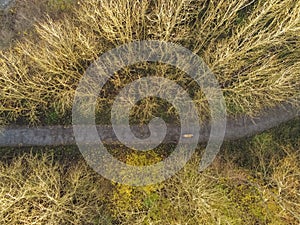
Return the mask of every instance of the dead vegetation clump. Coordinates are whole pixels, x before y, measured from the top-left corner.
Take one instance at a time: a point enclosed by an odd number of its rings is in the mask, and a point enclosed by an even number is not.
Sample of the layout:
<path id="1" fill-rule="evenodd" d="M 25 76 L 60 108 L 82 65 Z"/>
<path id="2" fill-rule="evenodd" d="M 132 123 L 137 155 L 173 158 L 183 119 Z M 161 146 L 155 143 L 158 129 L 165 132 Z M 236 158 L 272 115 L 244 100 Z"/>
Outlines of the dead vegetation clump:
<path id="1" fill-rule="evenodd" d="M 244 145 L 238 149 L 247 159 L 248 165 L 241 165 L 242 157 L 237 163 L 233 160 L 236 156 L 234 151 L 230 152 L 224 152 L 213 164 L 209 169 L 201 173 L 198 172 L 200 158 L 197 154 L 184 168 L 171 178 L 161 183 L 149 186 L 135 187 L 119 184 L 111 183 L 92 171 L 85 162 L 72 157 L 73 162 L 64 157 L 63 161 L 69 161 L 68 166 L 55 160 L 55 155 L 47 153 L 37 154 L 22 154 L 9 162 L 0 162 L 0 224 L 217 224 L 299 224 L 300 185 L 299 142 L 294 146 L 271 144 L 269 135 L 264 134 L 250 140 L 256 143 L 255 145 Z M 157 160 L 158 156 L 154 154 L 151 159 L 132 154 L 128 159 L 132 163 L 142 164 L 151 160 Z M 255 160 L 251 161 L 248 157 L 255 158 L 255 154 L 260 157 L 259 162 Z M 249 151 L 253 153 L 244 154 Z"/>
<path id="2" fill-rule="evenodd" d="M 82 162 L 76 163 L 69 169 L 53 160 L 53 155 L 47 154 L 38 155 L 30 154 L 26 154 L 13 160 L 10 165 L 1 162 L 0 167 L 0 220 L 1 224 L 94 224 L 98 221 L 99 224 L 105 224 L 108 219 L 104 214 L 102 210 L 107 198 L 104 179 L 90 170 L 86 164 Z"/>
<path id="3" fill-rule="evenodd" d="M 70 112 L 75 90 L 80 79 L 90 64 L 101 54 L 119 45 L 136 40 L 147 40 L 151 39 L 172 42 L 183 45 L 202 57 L 215 74 L 224 93 L 228 111 L 233 114 L 243 113 L 253 115 L 257 114 L 262 108 L 272 106 L 287 101 L 299 105 L 299 56 L 300 42 L 299 38 L 300 2 L 291 0 L 260 0 L 210 1 L 196 0 L 146 1 L 130 2 L 125 0 L 109 1 L 79 1 L 72 9 L 72 13 L 62 16 L 59 20 L 49 17 L 46 22 L 37 23 L 35 27 L 35 38 L 24 38 L 11 48 L 0 52 L 1 79 L 0 81 L 2 106 L 1 111 L 2 118 L 11 121 L 23 116 L 33 123 L 46 116 L 49 109 L 55 110 L 62 118 L 65 112 Z M 197 85 L 182 72 L 170 69 L 166 66 L 146 65 L 142 68 L 135 67 L 116 74 L 99 98 L 99 109 L 104 111 L 115 97 L 115 88 L 120 89 L 129 81 L 148 75 L 158 75 L 168 77 L 181 84 L 193 97 L 201 115 L 209 114 L 208 104 L 204 95 Z M 158 102 L 144 101 L 149 106 L 142 113 L 147 117 L 151 117 Z"/>

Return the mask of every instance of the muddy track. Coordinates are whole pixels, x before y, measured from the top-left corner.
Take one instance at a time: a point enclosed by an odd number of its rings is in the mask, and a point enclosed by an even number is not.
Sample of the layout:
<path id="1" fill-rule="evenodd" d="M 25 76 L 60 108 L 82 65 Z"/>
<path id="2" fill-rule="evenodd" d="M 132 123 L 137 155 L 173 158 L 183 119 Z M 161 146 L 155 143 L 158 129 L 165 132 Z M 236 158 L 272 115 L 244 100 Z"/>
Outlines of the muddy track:
<path id="1" fill-rule="evenodd" d="M 48 146 L 71 145 L 76 144 L 72 126 L 54 126 L 32 127 L 20 126 L 22 127 L 4 127 L 0 128 L 0 147 L 44 146 Z M 257 134 L 279 125 L 295 118 L 300 115 L 299 109 L 287 104 L 285 104 L 264 111 L 259 117 L 252 118 L 248 116 L 241 116 L 233 118 L 227 118 L 227 124 L 225 136 L 225 140 L 234 140 L 239 139 Z M 98 125 L 97 129 L 103 143 L 108 144 L 119 144 L 118 140 L 113 131 L 112 126 Z M 176 143 L 180 135 L 180 126 L 168 124 L 168 131 L 163 143 Z M 199 142 L 204 143 L 208 141 L 210 130 L 210 124 L 206 123 L 201 126 Z M 132 126 L 132 130 L 136 135 L 136 136 L 141 138 L 149 135 L 147 125 L 143 126 Z M 187 138 L 194 134 L 190 134 L 185 136 Z M 127 135 L 128 142 L 130 142 L 129 136 Z M 126 138 L 126 134 L 124 134 L 125 140 Z"/>

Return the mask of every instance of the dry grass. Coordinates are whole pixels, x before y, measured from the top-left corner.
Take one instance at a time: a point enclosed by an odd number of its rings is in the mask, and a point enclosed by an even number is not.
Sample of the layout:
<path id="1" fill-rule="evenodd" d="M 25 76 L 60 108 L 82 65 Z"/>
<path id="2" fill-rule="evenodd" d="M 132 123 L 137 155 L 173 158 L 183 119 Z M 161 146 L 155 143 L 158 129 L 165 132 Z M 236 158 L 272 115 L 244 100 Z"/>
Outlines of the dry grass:
<path id="1" fill-rule="evenodd" d="M 0 52 L 1 86 L 1 114 L 8 122 L 21 117 L 26 118 L 31 122 L 36 122 L 46 116 L 48 110 L 55 110 L 62 118 L 65 112 L 70 112 L 75 89 L 86 68 L 101 54 L 114 47 L 134 40 L 155 39 L 179 43 L 200 55 L 213 71 L 223 89 L 229 112 L 234 114 L 243 113 L 254 115 L 264 107 L 268 107 L 284 101 L 290 101 L 299 104 L 299 55 L 300 44 L 299 40 L 300 2 L 289 0 L 248 1 L 250 0 L 220 1 L 189 0 L 155 1 L 127 2 L 127 0 L 103 1 L 90 0 L 79 2 L 68 15 L 61 16 L 60 20 L 54 20 L 49 17 L 46 22 L 41 22 L 36 25 L 34 38 L 25 38 L 10 49 Z M 171 69 L 167 66 L 143 64 L 126 69 L 116 75 L 106 87 L 99 99 L 99 110 L 106 110 L 110 105 L 117 91 L 130 81 L 147 74 L 164 76 L 174 80 L 191 93 L 203 116 L 208 114 L 208 107 L 205 97 L 194 82 L 182 72 Z M 151 117 L 159 102 L 144 101 L 147 107 L 142 116 L 138 109 L 135 113 L 137 117 Z"/>
<path id="2" fill-rule="evenodd" d="M 290 148 L 285 148 L 286 152 L 286 156 L 274 155 L 277 160 L 272 166 L 272 172 L 266 176 L 239 166 L 231 162 L 221 163 L 221 161 L 216 161 L 211 169 L 199 174 L 197 171 L 199 163 L 198 157 L 194 158 L 183 170 L 170 179 L 158 185 L 135 188 L 118 184 L 114 190 L 110 208 L 112 215 L 124 224 L 236 224 L 296 224 L 300 223 L 298 210 L 300 202 L 299 196 L 300 166 L 298 161 L 299 155 L 299 150 Z"/>
<path id="3" fill-rule="evenodd" d="M 59 18 L 65 13 L 67 13 L 71 6 L 74 1 L 72 0 L 14 0 L 14 3 L 10 10 L 1 11 L 0 14 L 1 23 L 0 26 L 0 49 L 8 48 L 13 45 L 16 40 L 20 40 L 24 37 L 29 38 L 32 33 L 32 29 L 35 24 L 44 20 L 47 14 L 54 18 Z"/>
<path id="4" fill-rule="evenodd" d="M 159 198 L 153 203 L 149 210 L 148 215 L 144 218 L 144 224 L 226 224 L 242 224 L 241 213 L 236 207 L 235 203 L 230 201 L 226 194 L 225 190 L 220 187 L 216 181 L 217 178 L 211 172 L 207 171 L 199 175 L 198 170 L 199 160 L 192 160 L 182 171 L 168 181 L 166 181 L 163 187 L 159 192 Z M 159 217 L 156 215 L 164 215 Z"/>
<path id="5" fill-rule="evenodd" d="M 48 154 L 44 154 L 41 156 L 30 154 L 26 154 L 21 157 L 16 158 L 10 165 L 5 164 L 1 162 L 0 167 L 0 220 L 1 224 L 94 224 L 98 221 L 99 224 L 105 224 L 107 219 L 103 212 L 103 205 L 106 201 L 107 194 L 105 195 L 107 187 L 104 180 L 87 167 L 85 163 L 79 162 L 68 168 L 54 161 L 52 156 Z"/>
<path id="6" fill-rule="evenodd" d="M 300 188 L 300 167 L 299 158 L 300 154 L 299 123 L 299 118 L 275 129 L 256 136 L 250 139 L 238 141 L 237 143 L 232 143 L 225 148 L 225 152 L 219 157 L 223 159 L 223 166 L 217 169 L 222 176 L 227 178 L 231 197 L 239 206 L 243 211 L 246 210 L 244 216 L 248 221 L 252 221 L 258 218 L 262 224 L 297 224 L 300 222 L 299 218 Z"/>
<path id="7" fill-rule="evenodd" d="M 298 224 L 300 220 L 299 216 L 300 190 L 299 138 L 295 140 L 295 146 L 282 145 L 277 141 L 279 148 L 272 146 L 266 154 L 262 154 L 270 141 L 268 135 L 263 135 L 250 140 L 261 144 L 244 146 L 238 150 L 243 151 L 252 151 L 252 153 L 243 155 L 248 159 L 251 169 L 247 165 L 242 166 L 230 159 L 235 157 L 235 152 L 224 152 L 209 169 L 198 174 L 199 156 L 195 156 L 182 170 L 173 177 L 160 184 L 142 187 L 134 187 L 118 184 L 112 184 L 94 172 L 82 161 L 71 155 L 65 155 L 61 162 L 55 159 L 62 156 L 45 153 L 32 153 L 22 154 L 9 162 L 0 162 L 0 224 L 145 224 L 248 224 Z M 153 160 L 157 161 L 157 155 L 153 154 L 153 158 L 128 157 L 131 163 L 143 163 Z M 260 163 L 249 160 L 249 157 L 254 158 L 256 153 L 260 158 Z M 265 165 L 269 166 L 268 171 L 264 175 Z M 269 152 L 274 151 L 271 160 Z M 252 149 L 255 145 L 256 151 Z"/>
<path id="8" fill-rule="evenodd" d="M 300 149 L 295 152 L 290 152 L 290 148 L 286 148 L 287 156 L 282 160 L 278 164 L 275 168 L 274 172 L 272 175 L 271 179 L 274 186 L 274 190 L 275 196 L 272 196 L 275 198 L 275 202 L 280 206 L 282 210 L 280 216 L 290 223 L 296 224 L 300 222 L 300 214 L 299 210 L 300 206 L 300 166 L 299 162 L 300 158 Z"/>
<path id="9" fill-rule="evenodd" d="M 8 49 L 0 51 L 0 116 L 5 123 L 23 119 L 35 124 L 46 118 L 49 111 L 55 111 L 62 119 L 71 109 L 75 89 L 86 68 L 101 54 L 121 44 L 135 40 L 156 39 L 181 44 L 201 56 L 214 72 L 223 90 L 229 112 L 234 114 L 243 113 L 254 115 L 264 107 L 268 107 L 283 101 L 289 101 L 299 105 L 300 69 L 300 42 L 299 38 L 300 18 L 300 2 L 291 0 L 211 0 L 130 1 L 124 0 L 89 0 L 67 9 L 70 14 L 57 17 L 51 15 L 44 21 L 39 21 L 30 37 L 24 37 Z M 0 223 L 8 224 L 109 224 L 110 216 L 122 224 L 296 224 L 300 222 L 298 209 L 300 203 L 299 194 L 299 144 L 291 146 L 277 144 L 277 140 L 265 135 L 251 140 L 249 145 L 236 144 L 239 154 L 232 156 L 234 147 L 230 145 L 230 159 L 223 163 L 215 163 L 214 167 L 202 174 L 198 174 L 196 169 L 198 165 L 195 161 L 176 176 L 155 188 L 136 190 L 116 186 L 113 191 L 119 198 L 104 199 L 111 194 L 102 189 L 103 179 L 91 171 L 85 163 L 76 163 L 70 168 L 57 163 L 47 154 L 42 156 L 26 155 L 9 163 L 0 163 Z M 118 90 L 128 83 L 147 74 L 167 77 L 177 82 L 190 92 L 204 117 L 208 112 L 207 102 L 197 85 L 182 72 L 164 65 L 145 63 L 126 68 L 115 75 L 106 86 L 99 99 L 99 111 L 107 111 Z M 172 107 L 153 109 L 166 103 L 146 98 L 132 113 L 142 121 L 163 110 L 164 114 L 174 113 Z M 64 8 L 66 2 L 57 5 L 51 0 L 53 9 Z M 114 211 L 119 213 L 103 216 L 103 207 L 107 207 L 106 213 Z M 139 200 L 139 207 L 131 206 L 135 200 Z"/>
<path id="10" fill-rule="evenodd" d="M 224 10 L 224 16 L 219 16 L 219 20 L 213 28 L 210 22 L 207 29 L 215 31 L 206 38 L 201 37 L 199 41 L 199 52 L 203 51 L 203 58 L 210 64 L 211 68 L 220 77 L 220 82 L 224 84 L 224 90 L 227 97 L 228 106 L 232 104 L 234 111 L 237 107 L 243 112 L 254 113 L 259 109 L 265 106 L 270 106 L 282 101 L 289 100 L 299 105 L 299 60 L 300 40 L 298 35 L 300 22 L 299 14 L 300 6 L 299 2 L 291 1 L 271 1 L 243 1 L 231 1 L 232 3 L 228 5 L 228 1 L 223 1 L 216 3 L 216 7 L 212 7 L 212 12 L 207 15 L 213 18 L 220 14 L 219 10 Z"/>

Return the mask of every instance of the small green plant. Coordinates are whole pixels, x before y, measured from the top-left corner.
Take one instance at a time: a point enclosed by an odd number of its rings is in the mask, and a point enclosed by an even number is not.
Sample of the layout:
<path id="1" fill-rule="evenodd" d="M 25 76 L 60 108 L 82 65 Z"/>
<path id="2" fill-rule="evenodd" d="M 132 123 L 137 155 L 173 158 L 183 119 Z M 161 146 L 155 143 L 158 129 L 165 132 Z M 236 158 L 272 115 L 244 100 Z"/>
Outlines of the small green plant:
<path id="1" fill-rule="evenodd" d="M 58 112 L 52 111 L 48 113 L 46 119 L 46 123 L 49 124 L 54 124 L 58 122 L 59 120 L 59 115 L 56 113 Z"/>
<path id="2" fill-rule="evenodd" d="M 48 0 L 48 8 L 49 6 L 51 10 L 61 11 L 69 9 L 72 7 L 72 3 L 73 4 L 77 1 L 73 0 Z"/>

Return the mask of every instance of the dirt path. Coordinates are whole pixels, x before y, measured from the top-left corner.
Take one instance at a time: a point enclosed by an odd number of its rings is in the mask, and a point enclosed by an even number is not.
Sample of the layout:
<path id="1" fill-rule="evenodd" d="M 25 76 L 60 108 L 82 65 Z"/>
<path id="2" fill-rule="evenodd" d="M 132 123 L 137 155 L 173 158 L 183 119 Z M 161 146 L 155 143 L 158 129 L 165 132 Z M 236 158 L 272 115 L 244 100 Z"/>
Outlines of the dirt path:
<path id="1" fill-rule="evenodd" d="M 42 127 L 3 127 L 0 131 L 0 147 L 8 146 L 12 147 L 25 146 L 46 146 L 69 145 L 76 144 L 73 132 L 72 126 L 46 126 Z M 251 118 L 248 116 L 241 116 L 238 118 L 228 118 L 227 123 L 227 127 L 225 136 L 225 140 L 234 140 L 251 136 L 277 126 L 299 116 L 300 114 L 299 109 L 286 104 L 279 107 L 275 107 L 264 112 L 259 117 Z M 118 141 L 111 126 L 103 126 L 99 125 L 97 128 L 103 142 L 107 144 L 116 144 Z M 180 127 L 173 125 L 168 125 L 168 130 L 167 135 L 164 140 L 164 143 L 176 143 L 180 134 Z M 210 132 L 210 125 L 208 123 L 203 125 L 200 134 L 199 142 L 203 143 L 207 142 Z M 135 134 L 147 135 L 147 126 L 133 126 L 132 129 Z M 128 135 L 124 134 L 125 139 L 129 142 L 131 141 Z"/>

